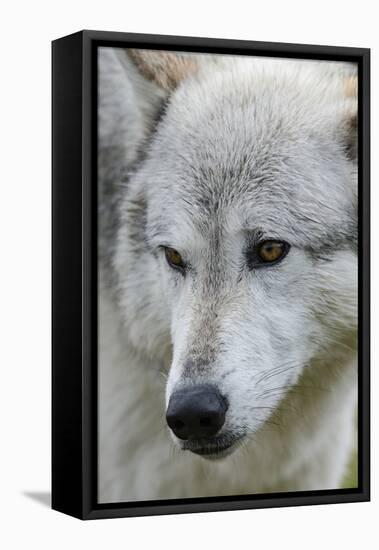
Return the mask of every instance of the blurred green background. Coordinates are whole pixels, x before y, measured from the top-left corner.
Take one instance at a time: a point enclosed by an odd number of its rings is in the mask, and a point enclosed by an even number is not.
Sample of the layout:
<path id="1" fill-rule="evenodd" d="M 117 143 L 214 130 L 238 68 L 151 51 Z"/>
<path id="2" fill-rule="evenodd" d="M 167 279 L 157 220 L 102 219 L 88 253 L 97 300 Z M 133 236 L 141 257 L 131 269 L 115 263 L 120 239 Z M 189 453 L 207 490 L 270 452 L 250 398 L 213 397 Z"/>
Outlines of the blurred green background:
<path id="1" fill-rule="evenodd" d="M 358 466 L 357 453 L 355 450 L 352 456 L 346 473 L 342 484 L 342 488 L 353 488 L 358 486 Z"/>

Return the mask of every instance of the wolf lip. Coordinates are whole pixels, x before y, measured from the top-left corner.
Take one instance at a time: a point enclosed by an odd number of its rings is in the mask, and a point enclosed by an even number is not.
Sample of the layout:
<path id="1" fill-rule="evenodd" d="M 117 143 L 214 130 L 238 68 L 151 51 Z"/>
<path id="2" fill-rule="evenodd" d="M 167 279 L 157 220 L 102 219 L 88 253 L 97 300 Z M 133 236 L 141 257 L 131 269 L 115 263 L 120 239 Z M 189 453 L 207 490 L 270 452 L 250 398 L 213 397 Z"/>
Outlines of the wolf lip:
<path id="1" fill-rule="evenodd" d="M 220 444 L 216 441 L 203 442 L 195 444 L 192 441 L 190 445 L 188 443 L 182 446 L 182 450 L 187 450 L 204 458 L 211 459 L 222 458 L 230 454 L 234 450 L 236 441 L 240 438 Z"/>
<path id="2" fill-rule="evenodd" d="M 223 455 L 224 455 L 225 451 L 232 448 L 232 444 L 221 447 L 217 446 L 213 447 L 201 447 L 203 448 L 190 449 L 191 451 L 192 452 L 201 456 L 208 457 Z"/>

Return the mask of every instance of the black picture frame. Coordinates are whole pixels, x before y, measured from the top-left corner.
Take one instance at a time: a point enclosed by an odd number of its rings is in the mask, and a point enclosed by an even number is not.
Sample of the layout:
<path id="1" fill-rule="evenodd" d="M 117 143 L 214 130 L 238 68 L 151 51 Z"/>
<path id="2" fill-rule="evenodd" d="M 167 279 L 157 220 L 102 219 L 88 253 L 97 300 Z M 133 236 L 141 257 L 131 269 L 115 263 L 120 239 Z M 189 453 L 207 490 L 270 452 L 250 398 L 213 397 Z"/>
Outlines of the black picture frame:
<path id="1" fill-rule="evenodd" d="M 366 501 L 370 499 L 370 260 L 370 50 L 360 48 L 257 42 L 233 40 L 150 35 L 85 30 L 52 42 L 52 74 L 53 116 L 52 131 L 53 183 L 52 206 L 53 213 L 52 364 L 52 508 L 82 519 L 89 519 L 304 505 Z M 97 72 L 96 53 L 99 46 L 127 47 L 245 55 L 260 55 L 304 59 L 350 61 L 358 63 L 359 89 L 359 321 L 358 448 L 358 488 L 229 497 L 200 498 L 109 504 L 97 504 L 97 486 L 97 271 Z"/>

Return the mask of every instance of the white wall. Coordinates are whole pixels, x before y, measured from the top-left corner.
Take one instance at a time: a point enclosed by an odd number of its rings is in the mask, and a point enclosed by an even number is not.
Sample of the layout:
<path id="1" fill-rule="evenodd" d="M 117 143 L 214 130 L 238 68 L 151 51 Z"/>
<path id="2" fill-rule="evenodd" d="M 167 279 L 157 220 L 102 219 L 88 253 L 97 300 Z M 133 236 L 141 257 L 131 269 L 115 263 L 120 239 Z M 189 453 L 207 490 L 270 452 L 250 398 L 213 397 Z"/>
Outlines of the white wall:
<path id="1" fill-rule="evenodd" d="M 264 0 L 260 2 L 237 0 L 221 1 L 191 0 L 186 2 L 162 0 L 18 1 L 2 3 L 1 30 L 1 96 L 0 109 L 1 163 L 0 200 L 1 278 L 0 293 L 1 330 L 0 360 L 2 376 L 0 387 L 1 428 L 0 475 L 0 539 L 9 538 L 3 549 L 34 548 L 47 549 L 123 547 L 136 548 L 240 548 L 336 548 L 374 547 L 369 541 L 377 539 L 379 508 L 377 500 L 378 439 L 374 433 L 373 503 L 162 517 L 112 520 L 83 523 L 55 512 L 26 496 L 25 492 L 47 492 L 50 484 L 50 96 L 50 40 L 83 28 L 151 33 L 170 34 L 368 47 L 372 47 L 373 113 L 373 153 L 378 145 L 378 124 L 375 100 L 378 93 L 378 37 L 375 4 L 372 0 L 348 1 Z M 373 398 L 374 426 L 378 417 L 378 399 Z M 377 207 L 378 190 L 373 184 L 373 212 Z M 379 219 L 373 215 L 373 248 Z M 374 155 L 372 181 L 376 179 L 378 163 Z M 374 306 L 373 333 L 378 323 L 378 313 Z M 373 257 L 374 273 L 378 259 Z"/>

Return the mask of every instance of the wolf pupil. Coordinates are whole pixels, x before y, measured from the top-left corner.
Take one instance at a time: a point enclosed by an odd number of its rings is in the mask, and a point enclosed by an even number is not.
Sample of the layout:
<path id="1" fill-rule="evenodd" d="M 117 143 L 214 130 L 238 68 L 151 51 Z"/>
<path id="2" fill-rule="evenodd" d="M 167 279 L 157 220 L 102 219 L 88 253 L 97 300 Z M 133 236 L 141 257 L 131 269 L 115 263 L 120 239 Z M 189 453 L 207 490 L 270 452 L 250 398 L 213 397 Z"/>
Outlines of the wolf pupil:
<path id="1" fill-rule="evenodd" d="M 285 254 L 286 248 L 285 243 L 280 241 L 266 241 L 260 245 L 258 249 L 258 253 L 261 260 L 266 263 L 271 263 L 277 261 Z"/>
<path id="2" fill-rule="evenodd" d="M 184 263 L 182 258 L 178 251 L 174 249 L 167 247 L 165 247 L 165 256 L 167 261 L 170 266 L 176 269 L 184 269 Z"/>

